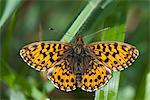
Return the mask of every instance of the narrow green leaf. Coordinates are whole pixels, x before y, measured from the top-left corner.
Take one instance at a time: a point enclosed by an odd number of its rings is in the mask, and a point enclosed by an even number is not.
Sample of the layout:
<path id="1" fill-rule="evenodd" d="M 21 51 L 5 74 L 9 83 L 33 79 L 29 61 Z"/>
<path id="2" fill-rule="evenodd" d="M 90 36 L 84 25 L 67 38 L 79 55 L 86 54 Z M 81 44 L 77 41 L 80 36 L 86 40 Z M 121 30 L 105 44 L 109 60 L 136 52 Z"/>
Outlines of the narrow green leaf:
<path id="1" fill-rule="evenodd" d="M 52 91 L 53 89 L 54 91 L 54 86 L 53 85 L 50 81 L 48 81 L 46 82 L 45 83 L 43 86 L 45 87 L 43 87 L 45 92 L 48 93 Z"/>
<path id="2" fill-rule="evenodd" d="M 124 40 L 124 34 L 123 34 L 125 31 L 125 25 L 119 25 L 121 26 L 116 26 L 107 30 L 108 31 L 104 31 L 102 35 L 102 41 L 118 41 L 123 42 Z"/>
<path id="3" fill-rule="evenodd" d="M 10 92 L 10 100 L 26 100 L 24 94 L 20 91 L 15 91 L 11 89 Z"/>
<path id="4" fill-rule="evenodd" d="M 113 75 L 112 79 L 110 80 L 106 86 L 97 91 L 96 90 L 95 96 L 95 100 L 117 100 L 118 88 L 119 84 L 120 72 L 114 72 Z M 124 25 L 119 25 L 121 26 L 117 26 L 112 28 L 107 31 L 105 31 L 103 32 L 102 41 L 123 41 L 124 39 L 124 33 L 123 35 L 124 31 Z"/>
<path id="5" fill-rule="evenodd" d="M 101 0 L 91 0 L 83 10 L 74 22 L 68 30 L 65 35 L 61 40 L 61 41 L 70 42 L 73 38 L 75 35 L 86 21 L 91 14 L 94 10 L 99 4 L 99 3 L 103 1 Z"/>
<path id="6" fill-rule="evenodd" d="M 3 80 L 9 87 L 13 87 L 15 79 L 16 79 L 16 77 L 14 72 L 6 62 L 1 59 L 0 60 L 0 80 Z"/>
<path id="7" fill-rule="evenodd" d="M 6 21 L 12 14 L 16 8 L 21 2 L 23 0 L 7 0 L 6 7 L 2 16 L 0 20 L 0 29 Z M 1 2 L 2 4 L 2 1 Z"/>
<path id="8" fill-rule="evenodd" d="M 146 89 L 145 94 L 145 100 L 150 100 L 150 94 L 149 96 L 150 90 L 150 71 L 147 75 L 146 80 L 146 84 L 145 91 Z"/>
<path id="9" fill-rule="evenodd" d="M 32 87 L 32 90 L 31 95 L 34 99 L 35 100 L 45 100 L 46 98 L 46 96 L 39 90 L 35 87 Z"/>

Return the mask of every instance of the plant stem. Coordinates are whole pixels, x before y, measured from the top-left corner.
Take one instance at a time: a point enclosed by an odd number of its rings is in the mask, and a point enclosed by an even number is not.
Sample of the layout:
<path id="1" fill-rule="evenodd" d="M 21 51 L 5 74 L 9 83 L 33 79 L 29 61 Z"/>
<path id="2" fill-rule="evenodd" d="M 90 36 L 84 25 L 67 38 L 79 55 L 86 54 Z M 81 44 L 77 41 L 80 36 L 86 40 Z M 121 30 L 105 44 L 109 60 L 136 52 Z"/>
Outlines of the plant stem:
<path id="1" fill-rule="evenodd" d="M 75 35 L 86 21 L 91 14 L 94 10 L 99 4 L 99 3 L 103 1 L 101 0 L 91 0 L 83 10 L 74 22 L 65 34 L 61 40 L 62 41 L 66 42 L 70 42 L 73 38 Z"/>

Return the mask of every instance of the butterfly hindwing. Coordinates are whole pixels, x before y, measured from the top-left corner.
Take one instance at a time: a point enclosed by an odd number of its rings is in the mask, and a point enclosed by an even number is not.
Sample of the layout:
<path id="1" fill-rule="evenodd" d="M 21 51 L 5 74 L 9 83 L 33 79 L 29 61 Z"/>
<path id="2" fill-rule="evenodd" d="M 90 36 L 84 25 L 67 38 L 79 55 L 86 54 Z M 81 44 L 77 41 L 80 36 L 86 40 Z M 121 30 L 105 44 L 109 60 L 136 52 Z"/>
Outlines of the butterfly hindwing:
<path id="1" fill-rule="evenodd" d="M 55 87 L 60 89 L 61 90 L 68 92 L 76 89 L 76 85 L 77 85 L 76 81 L 76 77 L 74 73 L 71 71 L 71 67 L 67 61 L 65 60 L 61 60 L 60 62 L 55 65 L 52 69 L 48 70 L 48 75 L 47 73 L 48 79 L 50 79 L 55 86 Z"/>
<path id="2" fill-rule="evenodd" d="M 20 50 L 20 54 L 24 61 L 30 66 L 36 69 L 37 70 L 41 71 L 45 71 L 49 69 L 54 63 L 58 62 L 63 55 L 65 51 L 69 48 L 69 44 L 65 43 L 65 44 L 61 42 L 50 42 L 46 41 L 44 42 L 38 42 L 32 43 L 24 47 Z"/>
<path id="3" fill-rule="evenodd" d="M 123 70 L 132 64 L 139 54 L 138 50 L 133 46 L 125 43 L 115 42 L 98 42 L 90 44 L 86 47 L 89 48 L 92 53 L 98 58 L 98 60 L 105 64 L 106 64 L 107 67 L 112 70 L 115 71 Z"/>
<path id="4" fill-rule="evenodd" d="M 79 37 L 74 44 L 70 43 L 66 43 L 53 41 L 44 41 L 32 43 L 23 47 L 20 51 L 20 54 L 22 58 L 27 64 L 33 68 L 34 68 L 39 71 L 45 71 L 47 74 L 48 79 L 50 79 L 55 86 L 61 90 L 68 92 L 74 90 L 78 87 L 88 92 L 93 92 L 107 84 L 110 79 L 111 79 L 113 70 L 114 71 L 119 71 L 123 70 L 132 64 L 139 54 L 138 50 L 133 46 L 125 43 L 117 42 L 100 42 L 92 43 L 88 45 L 85 45 L 82 39 L 82 37 Z"/>
<path id="5" fill-rule="evenodd" d="M 82 76 L 81 85 L 81 89 L 82 89 L 88 92 L 92 92 L 102 87 L 110 80 L 112 76 L 111 74 L 112 74 L 110 69 L 109 69 L 99 61 L 95 60 L 91 60 L 89 63 L 89 67 L 86 71 Z"/>

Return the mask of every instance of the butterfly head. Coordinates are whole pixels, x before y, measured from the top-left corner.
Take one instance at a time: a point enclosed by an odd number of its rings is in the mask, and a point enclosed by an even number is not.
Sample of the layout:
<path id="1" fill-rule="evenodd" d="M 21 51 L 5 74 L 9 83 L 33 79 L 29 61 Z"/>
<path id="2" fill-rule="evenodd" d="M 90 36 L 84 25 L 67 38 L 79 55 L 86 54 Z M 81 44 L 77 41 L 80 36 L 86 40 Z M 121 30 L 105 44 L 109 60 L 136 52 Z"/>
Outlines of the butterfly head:
<path id="1" fill-rule="evenodd" d="M 75 41 L 75 44 L 73 48 L 74 48 L 74 52 L 77 54 L 81 54 L 83 50 L 83 47 L 84 43 L 81 35 L 78 35 Z"/>
<path id="2" fill-rule="evenodd" d="M 78 45 L 83 46 L 84 44 L 83 39 L 81 35 L 78 35 L 76 39 L 75 44 Z"/>

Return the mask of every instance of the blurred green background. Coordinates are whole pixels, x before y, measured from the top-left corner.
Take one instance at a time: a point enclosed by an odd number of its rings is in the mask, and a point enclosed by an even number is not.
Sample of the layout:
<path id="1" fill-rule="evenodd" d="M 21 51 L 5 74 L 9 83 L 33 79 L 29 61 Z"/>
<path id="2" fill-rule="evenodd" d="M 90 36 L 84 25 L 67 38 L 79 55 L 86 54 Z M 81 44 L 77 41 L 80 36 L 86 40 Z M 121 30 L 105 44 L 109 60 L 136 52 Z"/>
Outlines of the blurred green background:
<path id="1" fill-rule="evenodd" d="M 19 50 L 25 45 L 40 40 L 58 41 L 62 38 L 70 27 L 74 22 L 79 15 L 83 10 L 87 4 L 89 4 L 90 0 L 0 0 L 0 97 L 1 100 L 9 100 L 7 99 L 16 100 L 45 100 L 46 98 L 52 100 L 93 100 L 95 97 L 95 93 L 88 93 L 78 89 L 75 91 L 67 93 L 54 88 L 53 84 L 49 80 L 45 79 L 42 73 L 41 74 L 28 66 L 24 63 L 19 54 Z M 102 29 L 107 27 L 111 27 L 110 28 L 123 25 L 124 29 L 125 42 L 133 45 L 137 47 L 140 52 L 140 56 L 138 58 L 130 68 L 126 70 L 121 72 L 118 94 L 117 95 L 118 100 L 150 100 L 150 98 L 148 94 L 150 89 L 150 68 L 149 57 L 150 19 L 150 2 L 147 0 L 99 0 L 100 2 L 96 7 L 82 26 L 78 32 L 78 33 L 88 37 L 87 40 L 89 44 L 89 42 L 101 40 L 103 34 L 99 33 L 92 36 L 87 36 Z M 38 34 L 42 31 L 42 35 Z"/>

